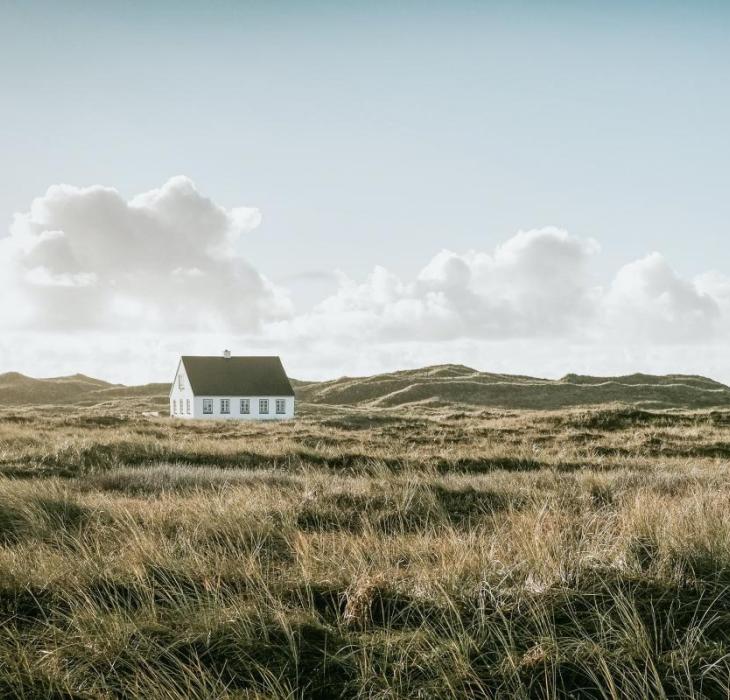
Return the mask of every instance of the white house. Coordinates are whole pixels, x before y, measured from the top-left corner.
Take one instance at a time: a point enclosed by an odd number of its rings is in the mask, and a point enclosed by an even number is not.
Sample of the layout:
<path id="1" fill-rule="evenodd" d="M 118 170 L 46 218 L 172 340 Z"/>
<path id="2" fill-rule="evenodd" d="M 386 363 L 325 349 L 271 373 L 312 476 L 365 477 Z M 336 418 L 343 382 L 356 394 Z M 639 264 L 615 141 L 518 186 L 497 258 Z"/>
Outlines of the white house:
<path id="1" fill-rule="evenodd" d="M 292 419 L 294 415 L 294 392 L 279 357 L 273 356 L 243 356 L 233 357 L 227 349 L 222 356 L 181 356 L 170 392 L 170 416 L 177 418 L 194 419 L 279 420 Z"/>

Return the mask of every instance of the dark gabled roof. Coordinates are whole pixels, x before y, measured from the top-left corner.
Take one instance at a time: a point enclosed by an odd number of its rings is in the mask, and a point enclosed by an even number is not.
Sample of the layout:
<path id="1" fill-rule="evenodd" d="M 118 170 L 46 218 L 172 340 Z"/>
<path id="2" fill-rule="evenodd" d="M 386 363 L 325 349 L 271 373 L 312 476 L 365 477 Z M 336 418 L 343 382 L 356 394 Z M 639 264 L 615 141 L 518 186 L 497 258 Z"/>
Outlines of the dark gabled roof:
<path id="1" fill-rule="evenodd" d="M 241 356 L 237 357 L 205 356 L 182 356 L 182 360 L 191 388 L 196 396 L 293 396 L 294 392 L 279 357 L 275 356 Z"/>

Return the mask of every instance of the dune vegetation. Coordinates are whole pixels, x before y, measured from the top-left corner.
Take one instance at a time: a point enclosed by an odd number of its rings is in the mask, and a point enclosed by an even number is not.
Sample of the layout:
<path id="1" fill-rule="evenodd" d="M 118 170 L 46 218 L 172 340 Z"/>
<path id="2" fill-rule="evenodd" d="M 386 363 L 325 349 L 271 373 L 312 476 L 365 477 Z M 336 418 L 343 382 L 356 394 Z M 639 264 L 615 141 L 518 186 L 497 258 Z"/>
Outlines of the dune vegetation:
<path id="1" fill-rule="evenodd" d="M 346 377 L 324 382 L 298 382 L 296 388 L 298 397 L 305 402 L 329 405 L 345 405 L 376 408 L 413 406 L 446 407 L 458 404 L 487 407 L 539 410 L 598 405 L 619 402 L 647 408 L 704 408 L 730 405 L 730 388 L 711 379 L 690 375 L 666 375 L 662 376 L 639 374 L 615 377 L 595 377 L 570 374 L 557 381 L 518 375 L 497 374 L 478 371 L 462 365 L 441 365 L 363 377 Z"/>
<path id="2" fill-rule="evenodd" d="M 189 423 L 148 416 L 122 403 L 103 407 L 7 408 L 0 411 L 0 698 L 434 698 L 563 697 L 630 698 L 663 697 L 726 698 L 730 692 L 730 412 L 723 410 L 659 412 L 618 405 L 548 412 L 442 408 L 364 409 L 302 404 L 298 421 L 282 424 Z"/>
<path id="3" fill-rule="evenodd" d="M 649 409 L 730 407 L 730 387 L 711 379 L 693 375 L 654 375 L 640 374 L 612 377 L 599 377 L 571 374 L 557 380 L 483 372 L 461 365 L 448 364 L 361 377 L 343 377 L 327 381 L 292 381 L 299 402 L 327 406 L 347 406 L 372 409 L 391 408 L 452 408 L 456 405 L 531 410 L 549 410 L 621 403 Z M 135 386 L 117 385 L 78 374 L 66 377 L 38 379 L 12 372 L 0 375 L 0 406 L 21 406 L 29 404 L 71 405 L 112 409 L 121 401 L 131 404 L 136 401 L 150 409 L 167 410 L 169 384 L 157 383 Z"/>

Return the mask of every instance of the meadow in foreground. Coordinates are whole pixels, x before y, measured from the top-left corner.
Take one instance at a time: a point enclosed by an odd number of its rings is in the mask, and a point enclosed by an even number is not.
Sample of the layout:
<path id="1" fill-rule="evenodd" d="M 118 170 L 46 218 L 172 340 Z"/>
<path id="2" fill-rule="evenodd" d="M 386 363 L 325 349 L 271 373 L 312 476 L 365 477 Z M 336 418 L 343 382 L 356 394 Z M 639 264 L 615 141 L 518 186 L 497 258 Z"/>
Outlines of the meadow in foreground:
<path id="1" fill-rule="evenodd" d="M 727 697 L 730 693 L 730 412 L 654 413 L 621 407 L 561 412 L 362 411 L 305 407 L 300 421 L 276 425 L 192 424 L 123 414 L 123 409 L 17 409 L 0 414 L 0 697 L 244 698 Z"/>

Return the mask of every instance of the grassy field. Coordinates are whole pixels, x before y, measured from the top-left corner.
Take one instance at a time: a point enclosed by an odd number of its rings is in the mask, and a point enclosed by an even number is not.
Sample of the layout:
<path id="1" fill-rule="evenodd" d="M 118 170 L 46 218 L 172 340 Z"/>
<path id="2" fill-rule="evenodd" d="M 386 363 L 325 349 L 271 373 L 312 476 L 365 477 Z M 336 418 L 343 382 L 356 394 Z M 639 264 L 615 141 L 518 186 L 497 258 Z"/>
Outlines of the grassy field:
<path id="1" fill-rule="evenodd" d="M 0 698 L 433 698 L 536 697 L 638 698 L 655 697 L 728 698 L 730 691 L 730 411 L 651 412 L 622 406 L 543 412 L 437 408 L 362 409 L 304 405 L 297 422 L 275 425 L 200 424 L 145 417 L 120 407 L 8 408 L 0 411 Z"/>

